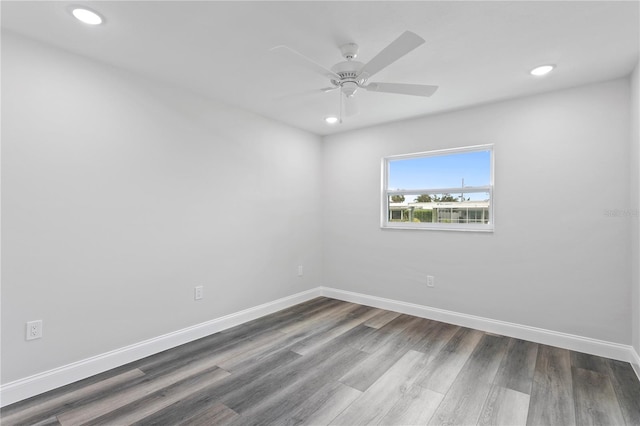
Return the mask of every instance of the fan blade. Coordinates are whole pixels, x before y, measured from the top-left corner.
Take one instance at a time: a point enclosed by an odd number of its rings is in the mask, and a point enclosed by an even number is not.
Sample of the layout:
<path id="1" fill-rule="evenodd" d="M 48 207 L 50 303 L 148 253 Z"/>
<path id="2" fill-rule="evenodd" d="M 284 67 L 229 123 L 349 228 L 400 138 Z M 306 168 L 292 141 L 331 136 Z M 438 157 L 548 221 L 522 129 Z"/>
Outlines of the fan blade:
<path id="1" fill-rule="evenodd" d="M 298 98 L 310 95 L 325 93 L 335 90 L 339 88 L 339 86 L 333 86 L 331 87 L 327 87 L 320 89 L 315 89 L 298 93 L 289 94 L 273 98 L 273 100 L 278 101 L 286 100 L 291 99 Z"/>
<path id="2" fill-rule="evenodd" d="M 380 52 L 364 66 L 358 78 L 369 78 L 381 70 L 402 57 L 425 42 L 421 37 L 414 33 L 406 30 L 403 34 Z"/>
<path id="3" fill-rule="evenodd" d="M 297 64 L 322 75 L 330 79 L 340 80 L 340 76 L 332 71 L 315 62 L 315 61 L 284 45 L 280 45 L 270 49 L 270 51 L 275 53 Z"/>
<path id="4" fill-rule="evenodd" d="M 358 114 L 359 110 L 357 99 L 353 96 L 349 97 L 344 97 L 344 106 L 345 116 L 349 117 Z"/>
<path id="5" fill-rule="evenodd" d="M 439 86 L 413 84 L 393 83 L 377 83 L 373 82 L 364 87 L 367 91 L 382 92 L 418 96 L 429 97 L 435 93 Z"/>

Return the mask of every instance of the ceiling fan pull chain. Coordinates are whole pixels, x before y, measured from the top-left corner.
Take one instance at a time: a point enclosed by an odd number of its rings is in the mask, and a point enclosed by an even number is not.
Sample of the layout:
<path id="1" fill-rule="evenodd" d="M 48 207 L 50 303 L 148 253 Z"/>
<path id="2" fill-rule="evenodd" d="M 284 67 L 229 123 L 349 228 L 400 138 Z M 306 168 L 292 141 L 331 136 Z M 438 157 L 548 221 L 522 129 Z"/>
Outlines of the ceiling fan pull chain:
<path id="1" fill-rule="evenodd" d="M 339 104 L 339 123 L 342 124 L 342 116 L 343 118 L 342 109 L 342 102 L 343 104 L 342 97 L 342 89 L 338 90 Z"/>

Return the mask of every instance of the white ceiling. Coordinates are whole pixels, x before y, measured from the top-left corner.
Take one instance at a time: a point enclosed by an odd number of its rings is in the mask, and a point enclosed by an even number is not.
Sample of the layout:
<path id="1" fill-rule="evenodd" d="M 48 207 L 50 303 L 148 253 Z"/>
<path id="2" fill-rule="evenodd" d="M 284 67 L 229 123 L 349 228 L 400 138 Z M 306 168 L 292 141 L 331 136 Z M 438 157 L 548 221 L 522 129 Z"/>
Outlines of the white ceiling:
<path id="1" fill-rule="evenodd" d="M 281 2 L 149 1 L 99 1 L 83 2 L 106 17 L 105 25 L 93 28 L 71 18 L 68 7 L 79 2 L 21 2 L 1 1 L 2 27 L 29 37 L 211 97 L 317 134 L 324 135 L 396 120 L 624 76 L 630 73 L 639 59 L 639 1 L 539 2 L 515 1 L 330 2 L 320 1 Z M 342 60 L 338 46 L 352 41 L 360 45 L 359 61 L 366 62 L 406 30 L 414 31 L 427 42 L 376 75 L 374 81 L 439 85 L 440 89 L 430 98 L 358 91 L 360 113 L 339 125 L 327 126 L 322 117 L 338 109 L 338 92 L 320 93 L 282 99 L 276 98 L 328 86 L 326 79 L 303 68 L 293 67 L 268 50 L 282 43 L 329 67 Z M 543 78 L 533 78 L 527 73 L 533 66 L 547 63 L 558 64 L 555 72 Z"/>

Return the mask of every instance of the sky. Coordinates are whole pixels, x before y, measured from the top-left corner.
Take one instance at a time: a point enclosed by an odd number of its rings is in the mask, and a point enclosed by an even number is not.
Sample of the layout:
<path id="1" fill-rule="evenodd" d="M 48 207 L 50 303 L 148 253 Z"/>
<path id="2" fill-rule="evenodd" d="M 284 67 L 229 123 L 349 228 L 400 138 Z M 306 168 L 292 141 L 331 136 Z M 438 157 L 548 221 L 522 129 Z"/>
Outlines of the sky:
<path id="1" fill-rule="evenodd" d="M 490 184 L 490 151 L 479 151 L 477 152 L 466 152 L 444 155 L 395 160 L 389 161 L 389 170 L 388 189 L 426 189 L 449 188 L 461 188 L 463 178 L 465 187 L 474 186 L 485 186 Z M 465 195 L 465 199 L 470 196 L 472 200 L 488 198 L 486 193 Z"/>

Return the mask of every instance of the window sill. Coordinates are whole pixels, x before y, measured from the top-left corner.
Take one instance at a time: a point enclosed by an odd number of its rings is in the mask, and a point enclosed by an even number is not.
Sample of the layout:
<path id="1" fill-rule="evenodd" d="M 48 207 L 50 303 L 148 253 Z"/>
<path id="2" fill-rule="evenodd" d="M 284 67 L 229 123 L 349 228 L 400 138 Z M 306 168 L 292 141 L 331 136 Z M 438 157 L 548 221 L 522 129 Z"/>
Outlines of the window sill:
<path id="1" fill-rule="evenodd" d="M 395 230 L 399 229 L 406 230 L 418 230 L 441 231 L 450 231 L 473 232 L 488 232 L 490 233 L 494 231 L 494 225 L 469 225 L 441 224 L 425 225 L 427 224 L 420 225 L 409 223 L 405 224 L 397 223 L 386 223 L 381 226 L 382 230 L 388 229 Z"/>

